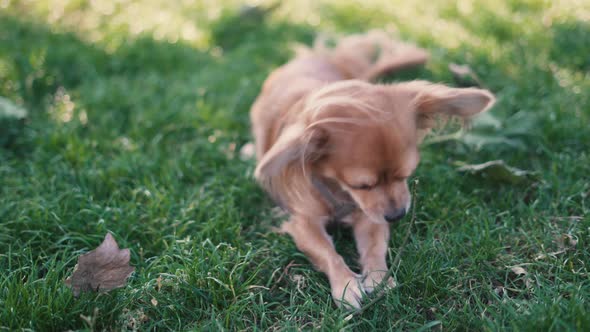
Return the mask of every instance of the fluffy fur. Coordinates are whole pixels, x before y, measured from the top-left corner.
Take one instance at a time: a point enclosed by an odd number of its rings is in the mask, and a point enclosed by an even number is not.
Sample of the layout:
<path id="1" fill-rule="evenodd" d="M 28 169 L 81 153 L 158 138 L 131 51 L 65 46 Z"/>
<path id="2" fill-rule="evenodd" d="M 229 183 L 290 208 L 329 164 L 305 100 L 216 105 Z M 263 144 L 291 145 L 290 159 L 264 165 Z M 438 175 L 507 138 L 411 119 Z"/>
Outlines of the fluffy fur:
<path id="1" fill-rule="evenodd" d="M 306 254 L 314 265 L 328 276 L 334 299 L 338 305 L 359 308 L 363 295 L 382 282 L 387 269 L 386 258 L 390 222 L 398 220 L 408 211 L 411 199 L 406 180 L 413 173 L 419 162 L 418 144 L 439 118 L 454 117 L 466 119 L 491 107 L 495 99 L 489 91 L 478 89 L 461 89 L 420 81 L 392 84 L 374 84 L 369 82 L 386 73 L 424 64 L 428 58 L 427 52 L 414 46 L 391 39 L 381 31 L 342 38 L 332 49 L 320 41 L 311 49 L 301 50 L 293 60 L 271 73 L 251 109 L 251 121 L 256 144 L 257 165 L 255 176 L 264 189 L 284 208 L 290 212 L 290 218 L 281 229 L 291 235 L 298 248 Z M 339 213 L 341 202 L 355 208 L 338 221 L 352 226 L 362 268 L 360 276 L 352 272 L 335 249 L 324 227 Z M 394 280 L 385 280 L 391 287 Z"/>

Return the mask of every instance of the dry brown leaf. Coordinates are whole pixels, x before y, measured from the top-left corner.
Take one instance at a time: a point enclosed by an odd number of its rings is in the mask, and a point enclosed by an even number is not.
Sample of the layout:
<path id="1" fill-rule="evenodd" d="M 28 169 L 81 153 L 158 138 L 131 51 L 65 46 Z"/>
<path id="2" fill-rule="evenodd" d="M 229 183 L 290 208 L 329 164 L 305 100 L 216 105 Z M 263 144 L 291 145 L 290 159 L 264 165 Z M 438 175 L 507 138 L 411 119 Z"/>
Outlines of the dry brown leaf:
<path id="1" fill-rule="evenodd" d="M 546 254 L 542 253 L 538 254 L 535 258 L 536 261 L 544 259 L 548 257 L 555 258 L 559 255 L 560 255 L 566 252 L 568 250 L 562 249 L 564 250 L 553 251 L 555 252 L 550 252 Z"/>
<path id="2" fill-rule="evenodd" d="M 532 285 L 534 281 L 528 276 L 528 272 L 523 268 L 519 266 L 512 266 L 511 269 L 512 273 L 518 278 L 522 277 L 521 281 L 522 280 L 524 280 L 525 285 L 528 290 Z"/>
<path id="3" fill-rule="evenodd" d="M 563 234 L 562 236 L 558 238 L 557 242 L 560 249 L 573 249 L 577 246 L 578 240 L 574 238 L 571 234 Z"/>
<path id="4" fill-rule="evenodd" d="M 578 242 L 577 238 L 576 238 L 570 234 L 564 234 L 558 237 L 557 237 L 555 241 L 557 245 L 559 250 L 545 254 L 543 253 L 538 254 L 535 258 L 535 260 L 539 260 L 544 259 L 548 257 L 552 257 L 554 258 L 571 250 L 575 250 Z M 577 218 L 576 216 L 571 218 Z"/>
<path id="5" fill-rule="evenodd" d="M 123 287 L 126 283 L 126 281 L 135 268 L 129 265 L 130 255 L 129 249 L 120 249 L 113 236 L 108 232 L 103 242 L 94 250 L 79 257 L 78 262 L 71 277 L 66 279 L 65 283 L 72 288 L 73 294 L 77 297 L 81 292 L 92 291 L 97 291 L 106 292 L 116 288 Z"/>
<path id="6" fill-rule="evenodd" d="M 296 287 L 297 291 L 301 293 L 301 290 L 305 288 L 306 286 L 306 280 L 304 276 L 299 274 L 296 274 L 291 276 L 291 280 L 296 283 Z"/>
<path id="7" fill-rule="evenodd" d="M 518 276 L 522 275 L 526 275 L 528 274 L 526 270 L 523 268 L 519 266 L 515 266 L 511 268 L 511 271 Z"/>

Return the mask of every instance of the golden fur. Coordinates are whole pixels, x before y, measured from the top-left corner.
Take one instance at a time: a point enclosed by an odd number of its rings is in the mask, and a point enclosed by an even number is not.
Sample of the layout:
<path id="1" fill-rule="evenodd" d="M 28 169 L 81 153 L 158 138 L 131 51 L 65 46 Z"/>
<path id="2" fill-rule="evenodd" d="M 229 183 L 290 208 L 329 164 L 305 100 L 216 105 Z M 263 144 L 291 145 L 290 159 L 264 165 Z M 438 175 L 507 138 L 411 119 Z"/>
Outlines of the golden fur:
<path id="1" fill-rule="evenodd" d="M 422 81 L 393 84 L 373 84 L 369 82 L 383 74 L 426 63 L 428 56 L 425 50 L 390 39 L 382 31 L 342 38 L 333 49 L 318 42 L 314 48 L 300 51 L 293 60 L 271 73 L 252 107 L 251 118 L 258 162 L 255 175 L 262 187 L 290 213 L 290 219 L 281 228 L 294 239 L 298 248 L 306 254 L 314 265 L 328 277 L 336 304 L 358 308 L 363 294 L 372 290 L 383 278 L 387 269 L 386 258 L 390 222 L 399 219 L 408 211 L 411 199 L 406 180 L 413 172 L 419 161 L 418 145 L 425 133 L 435 125 L 437 117 L 455 117 L 466 119 L 489 108 L 494 102 L 494 96 L 486 90 L 454 88 Z M 362 268 L 362 277 L 352 272 L 335 249 L 324 227 L 337 213 L 337 208 L 328 196 L 332 195 L 354 204 L 355 210 L 339 220 L 352 226 Z M 318 178 L 327 184 L 330 194 L 315 183 Z M 393 280 L 387 280 L 388 285 L 394 286 Z"/>

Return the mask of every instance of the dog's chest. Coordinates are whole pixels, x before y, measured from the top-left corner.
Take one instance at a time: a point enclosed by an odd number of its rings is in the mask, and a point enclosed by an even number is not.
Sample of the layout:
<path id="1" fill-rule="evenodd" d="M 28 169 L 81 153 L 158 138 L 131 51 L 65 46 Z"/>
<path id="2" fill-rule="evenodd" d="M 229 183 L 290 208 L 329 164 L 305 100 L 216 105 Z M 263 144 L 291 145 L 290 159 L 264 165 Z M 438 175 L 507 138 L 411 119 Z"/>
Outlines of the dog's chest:
<path id="1" fill-rule="evenodd" d="M 348 216 L 357 209 L 357 205 L 348 193 L 347 193 L 339 187 L 337 183 L 328 179 L 317 177 L 313 177 L 312 180 L 314 187 L 320 194 L 325 203 L 329 205 L 331 211 L 330 218 L 333 221 L 342 222 L 346 222 Z"/>

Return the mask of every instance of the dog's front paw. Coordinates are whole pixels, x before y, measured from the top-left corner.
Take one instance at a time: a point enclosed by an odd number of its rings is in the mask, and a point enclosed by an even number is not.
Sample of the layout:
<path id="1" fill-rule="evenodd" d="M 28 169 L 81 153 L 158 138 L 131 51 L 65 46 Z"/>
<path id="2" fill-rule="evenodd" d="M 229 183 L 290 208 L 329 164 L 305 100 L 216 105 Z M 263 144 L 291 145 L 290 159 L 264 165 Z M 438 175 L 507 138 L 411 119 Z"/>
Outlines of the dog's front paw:
<path id="1" fill-rule="evenodd" d="M 341 279 L 332 283 L 332 295 L 335 302 L 337 306 L 343 308 L 351 310 L 360 309 L 361 305 L 362 297 L 364 296 L 365 292 L 363 288 L 362 280 L 359 276 L 353 275 L 353 276 Z"/>
<path id="2" fill-rule="evenodd" d="M 387 275 L 387 271 L 372 271 L 365 274 L 363 282 L 363 286 L 366 293 L 372 293 L 382 282 Z M 383 290 L 394 288 L 397 286 L 393 278 L 388 277 L 382 289 Z"/>

